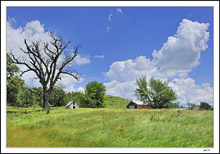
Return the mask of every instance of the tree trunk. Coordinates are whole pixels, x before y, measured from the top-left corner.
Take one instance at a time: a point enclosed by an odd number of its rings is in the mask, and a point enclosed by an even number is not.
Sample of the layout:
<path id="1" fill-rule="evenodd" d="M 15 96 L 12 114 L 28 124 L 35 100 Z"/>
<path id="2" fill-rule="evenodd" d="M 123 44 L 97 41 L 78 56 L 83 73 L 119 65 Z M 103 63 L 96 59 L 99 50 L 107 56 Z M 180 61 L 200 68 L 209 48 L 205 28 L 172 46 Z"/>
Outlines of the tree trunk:
<path id="1" fill-rule="evenodd" d="M 35 110 L 35 97 L 34 99 L 34 112 Z"/>
<path id="2" fill-rule="evenodd" d="M 49 101 L 50 97 L 49 93 L 46 88 L 43 88 L 43 108 L 44 110 L 49 108 Z"/>
<path id="3" fill-rule="evenodd" d="M 36 99 L 34 95 L 32 95 L 34 106 L 34 112 L 35 110 L 35 105 Z M 32 93 L 32 92 L 31 91 L 31 93 Z"/>

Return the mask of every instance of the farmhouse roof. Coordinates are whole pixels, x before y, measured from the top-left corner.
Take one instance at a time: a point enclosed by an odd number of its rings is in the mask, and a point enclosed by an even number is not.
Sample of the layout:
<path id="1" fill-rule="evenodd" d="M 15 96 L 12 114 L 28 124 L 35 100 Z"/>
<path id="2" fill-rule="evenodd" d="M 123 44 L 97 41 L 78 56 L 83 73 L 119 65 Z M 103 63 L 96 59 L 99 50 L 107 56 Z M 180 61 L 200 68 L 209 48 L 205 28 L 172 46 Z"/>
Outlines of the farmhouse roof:
<path id="1" fill-rule="evenodd" d="M 135 100 L 131 101 L 135 103 L 138 105 L 143 105 L 145 104 L 141 101 Z"/>
<path id="2" fill-rule="evenodd" d="M 66 106 L 66 107 L 71 105 L 71 104 L 76 102 L 73 101 L 69 102 Z"/>

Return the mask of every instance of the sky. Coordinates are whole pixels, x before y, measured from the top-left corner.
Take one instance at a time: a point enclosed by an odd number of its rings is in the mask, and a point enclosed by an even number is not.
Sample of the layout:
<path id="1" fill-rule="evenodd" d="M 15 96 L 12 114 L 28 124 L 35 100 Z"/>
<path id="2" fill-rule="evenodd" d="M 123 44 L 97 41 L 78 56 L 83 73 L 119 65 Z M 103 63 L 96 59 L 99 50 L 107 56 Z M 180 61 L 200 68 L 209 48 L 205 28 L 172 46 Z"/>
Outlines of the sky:
<path id="1" fill-rule="evenodd" d="M 62 86 L 66 92 L 73 91 L 83 91 L 87 83 L 95 80 L 104 84 L 107 90 L 105 94 L 136 100 L 134 93 L 136 87 L 135 82 L 138 77 L 142 75 L 146 75 L 148 79 L 152 77 L 169 82 L 169 86 L 174 90 L 178 97 L 177 102 L 184 106 L 189 102 L 199 104 L 202 100 L 210 104 L 214 104 L 213 91 L 213 7 L 7 7 L 7 52 L 11 51 L 17 56 L 23 56 L 19 48 L 20 47 L 24 48 L 24 39 L 30 40 L 39 39 L 42 41 L 49 41 L 48 32 L 53 31 L 57 36 L 61 35 L 66 41 L 71 40 L 71 44 L 67 47 L 67 51 L 71 52 L 74 47 L 80 44 L 79 53 L 69 69 L 76 70 L 81 74 L 81 80 L 77 81 L 69 76 L 62 76 L 62 80 L 57 83 Z M 40 87 L 39 80 L 34 79 L 34 73 L 27 73 L 22 77 L 25 81 L 25 84 L 30 87 Z M 22 70 L 26 69 L 22 66 L 18 67 Z"/>

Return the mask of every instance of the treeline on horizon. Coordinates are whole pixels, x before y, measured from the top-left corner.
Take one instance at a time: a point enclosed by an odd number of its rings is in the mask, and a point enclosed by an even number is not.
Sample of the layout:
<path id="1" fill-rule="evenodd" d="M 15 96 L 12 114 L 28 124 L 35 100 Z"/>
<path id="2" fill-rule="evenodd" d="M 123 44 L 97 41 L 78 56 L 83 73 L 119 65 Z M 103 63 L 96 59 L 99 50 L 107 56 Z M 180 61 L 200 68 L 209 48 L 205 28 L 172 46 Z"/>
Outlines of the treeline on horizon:
<path id="1" fill-rule="evenodd" d="M 43 87 L 31 88 L 25 86 L 25 81 L 21 79 L 21 77 L 17 74 L 20 72 L 19 68 L 15 65 L 7 53 L 7 105 L 9 106 L 26 107 L 24 108 L 30 107 L 43 108 Z M 49 106 L 52 107 L 65 106 L 69 102 L 74 100 L 82 108 L 106 108 L 106 103 L 105 96 L 106 88 L 103 84 L 96 81 L 91 81 L 86 86 L 85 92 L 74 92 L 74 91 L 66 93 L 63 89 L 58 87 L 54 87 L 49 100 Z M 137 98 L 146 104 L 150 105 L 153 108 L 185 108 L 179 105 L 179 102 L 175 103 L 171 102 L 177 99 L 174 91 L 169 87 L 167 82 L 164 82 L 151 78 L 148 83 L 146 80 L 146 76 L 142 76 L 137 79 L 136 83 L 139 87 L 134 91 Z M 199 106 L 194 103 L 188 103 L 188 109 L 195 110 L 201 109 L 202 110 L 213 110 L 212 106 L 205 102 L 201 102 Z M 150 89 L 146 89 L 147 85 L 151 87 Z M 162 96 L 166 96 L 167 97 L 159 98 Z M 151 96 L 151 100 L 149 96 Z M 165 101 L 159 101 L 164 100 Z"/>

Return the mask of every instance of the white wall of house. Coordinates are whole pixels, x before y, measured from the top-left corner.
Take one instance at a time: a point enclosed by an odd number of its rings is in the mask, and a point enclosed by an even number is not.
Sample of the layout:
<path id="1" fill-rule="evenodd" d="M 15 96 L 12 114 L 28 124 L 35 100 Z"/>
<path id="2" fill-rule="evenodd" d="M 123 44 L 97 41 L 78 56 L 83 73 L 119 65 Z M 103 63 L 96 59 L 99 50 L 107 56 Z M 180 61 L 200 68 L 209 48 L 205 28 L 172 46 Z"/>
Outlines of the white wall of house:
<path id="1" fill-rule="evenodd" d="M 71 103 L 69 107 L 71 109 L 73 109 L 73 103 Z"/>
<path id="2" fill-rule="evenodd" d="M 79 108 L 79 107 L 75 102 L 75 108 Z"/>

